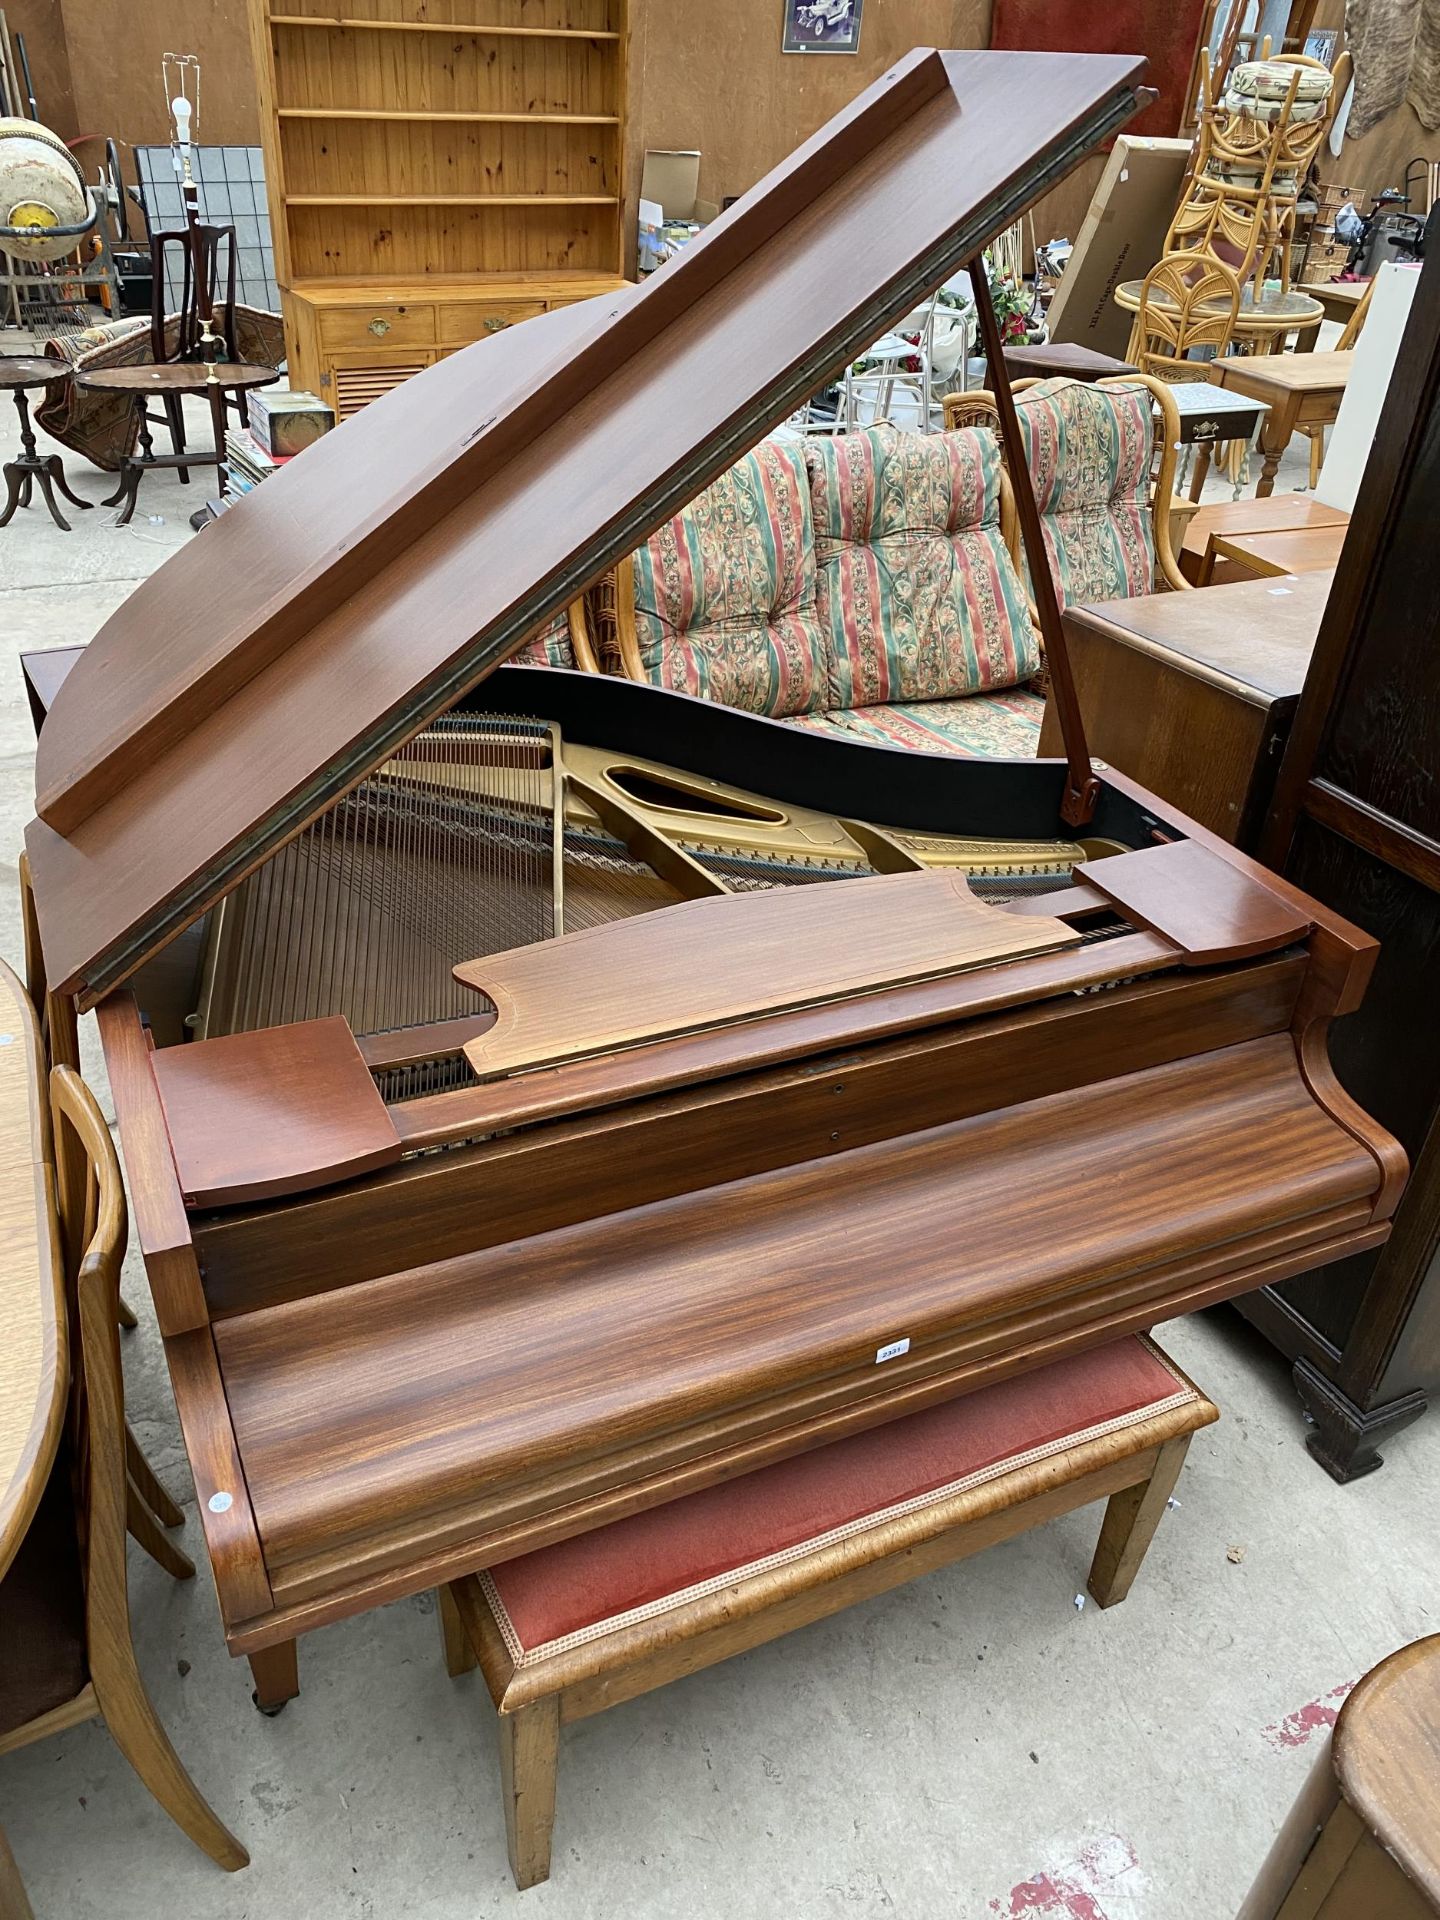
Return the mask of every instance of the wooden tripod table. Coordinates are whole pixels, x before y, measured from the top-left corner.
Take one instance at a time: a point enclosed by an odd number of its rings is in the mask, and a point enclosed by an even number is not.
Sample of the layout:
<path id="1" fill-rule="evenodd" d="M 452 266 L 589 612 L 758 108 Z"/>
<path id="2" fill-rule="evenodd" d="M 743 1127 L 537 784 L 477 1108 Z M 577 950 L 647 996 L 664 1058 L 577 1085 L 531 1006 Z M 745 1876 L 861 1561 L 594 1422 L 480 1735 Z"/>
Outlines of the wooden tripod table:
<path id="1" fill-rule="evenodd" d="M 12 391 L 20 421 L 21 451 L 16 460 L 6 463 L 3 470 L 7 489 L 5 508 L 0 515 L 0 528 L 9 523 L 17 507 L 29 507 L 33 485 L 38 484 L 52 518 L 63 531 L 71 530 L 55 501 L 54 488 L 78 508 L 86 509 L 94 504 L 73 494 L 65 480 L 60 456 L 39 453 L 25 396 L 27 389 L 46 386 L 70 378 L 69 370 L 59 362 L 41 357 L 0 358 L 0 390 Z"/>
<path id="2" fill-rule="evenodd" d="M 225 460 L 224 400 L 227 394 L 272 384 L 280 377 L 277 368 L 239 363 L 175 362 L 135 366 L 103 368 L 73 376 L 82 388 L 130 394 L 136 409 L 140 451 L 121 460 L 119 488 L 103 504 L 123 507 L 116 524 L 125 525 L 133 515 L 141 478 L 149 470 L 211 464 L 217 466 L 221 499 L 228 493 L 228 470 Z M 150 436 L 145 397 L 149 395 L 204 395 L 208 398 L 215 444 L 214 453 L 186 449 L 183 453 L 155 454 Z"/>
<path id="3" fill-rule="evenodd" d="M 1255 496 L 1270 496 L 1280 461 L 1294 433 L 1305 428 L 1323 428 L 1336 420 L 1354 356 L 1352 350 L 1223 358 L 1211 364 L 1211 379 L 1231 392 L 1246 395 L 1265 404 L 1270 410 L 1259 432 L 1259 447 L 1265 459 Z"/>

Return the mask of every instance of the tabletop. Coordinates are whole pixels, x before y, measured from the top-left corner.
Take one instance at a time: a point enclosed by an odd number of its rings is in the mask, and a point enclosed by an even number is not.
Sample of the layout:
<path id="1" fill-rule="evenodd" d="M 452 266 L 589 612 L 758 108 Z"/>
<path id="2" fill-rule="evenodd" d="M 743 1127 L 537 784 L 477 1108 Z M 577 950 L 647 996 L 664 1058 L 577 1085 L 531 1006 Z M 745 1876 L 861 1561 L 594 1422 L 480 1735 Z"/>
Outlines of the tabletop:
<path id="1" fill-rule="evenodd" d="M 1307 293 L 1267 286 L 1258 304 L 1253 300 L 1253 286 L 1247 285 L 1243 293 L 1236 326 L 1238 332 L 1283 331 L 1317 325 L 1324 316 L 1324 309 L 1320 301 Z M 1121 283 L 1116 288 L 1113 296 L 1117 305 L 1128 311 L 1138 311 L 1144 282 L 1138 279 Z M 1222 311 L 1219 300 L 1200 303 L 1194 310 L 1201 313 Z M 1152 297 L 1161 308 L 1175 306 L 1163 293 L 1152 290 Z"/>
<path id="2" fill-rule="evenodd" d="M 1233 383 L 1276 391 L 1308 393 L 1345 389 L 1354 360 L 1354 350 L 1329 350 L 1300 354 L 1277 354 L 1254 356 L 1228 356 L 1212 363 L 1215 381 L 1228 385 Z"/>
<path id="3" fill-rule="evenodd" d="M 1265 497 L 1213 502 L 1200 507 L 1187 521 L 1180 551 L 1203 557 L 1213 536 L 1257 534 L 1309 527 L 1346 527 L 1351 515 L 1316 500 L 1313 494 L 1277 493 Z M 30 656 L 21 655 L 22 664 L 28 677 Z"/>
<path id="4" fill-rule="evenodd" d="M 38 356 L 0 356 L 0 390 L 11 390 L 50 383 L 68 378 L 71 370 L 62 361 Z"/>
<path id="5" fill-rule="evenodd" d="M 172 362 L 125 367 L 115 367 L 75 372 L 75 383 L 83 388 L 134 393 L 150 391 L 203 393 L 210 385 L 217 385 L 231 391 L 261 386 L 279 379 L 278 369 L 242 363 Z"/>
<path id="6" fill-rule="evenodd" d="M 1399 1650 L 1365 1676 L 1346 1700 L 1334 1733 L 1333 1762 L 1344 1797 L 1399 1866 L 1434 1904 L 1440 1904 L 1440 1828 L 1434 1813 L 1440 1798 L 1440 1636 L 1431 1636 Z"/>
<path id="7" fill-rule="evenodd" d="M 0 1576 L 9 1564 L 28 1527 L 49 1476 L 62 1426 L 69 1377 L 63 1284 L 51 1203 L 53 1185 L 41 1099 L 45 1083 L 37 1021 L 27 992 L 10 968 L 0 961 Z"/>
<path id="8" fill-rule="evenodd" d="M 1131 375 L 1139 371 L 1132 363 L 1109 356 L 1077 343 L 1052 342 L 1036 345 L 1010 346 L 1002 349 L 1005 362 L 1015 376 L 1061 377 L 1066 376 L 1090 381 Z"/>
<path id="9" fill-rule="evenodd" d="M 1198 674 L 1242 693 L 1247 689 L 1267 702 L 1299 695 L 1331 587 L 1329 575 L 1309 572 L 1292 582 L 1262 579 L 1187 591 L 1147 595 L 1066 609 L 1065 618 L 1145 650 L 1159 650 L 1189 662 Z"/>
<path id="10" fill-rule="evenodd" d="M 1348 529 L 1347 525 L 1313 526 L 1270 531 L 1217 533 L 1211 537 L 1214 553 L 1263 576 L 1288 576 L 1336 568 Z"/>

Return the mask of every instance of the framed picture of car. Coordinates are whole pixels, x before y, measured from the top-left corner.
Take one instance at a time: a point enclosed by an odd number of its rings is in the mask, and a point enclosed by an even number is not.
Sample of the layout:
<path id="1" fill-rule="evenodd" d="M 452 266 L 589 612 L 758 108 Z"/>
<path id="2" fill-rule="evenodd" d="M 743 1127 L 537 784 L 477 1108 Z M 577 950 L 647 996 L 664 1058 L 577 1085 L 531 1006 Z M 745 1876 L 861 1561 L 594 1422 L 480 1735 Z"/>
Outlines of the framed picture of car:
<path id="1" fill-rule="evenodd" d="M 863 0 L 784 0 L 783 52 L 790 53 L 854 54 L 858 52 Z"/>

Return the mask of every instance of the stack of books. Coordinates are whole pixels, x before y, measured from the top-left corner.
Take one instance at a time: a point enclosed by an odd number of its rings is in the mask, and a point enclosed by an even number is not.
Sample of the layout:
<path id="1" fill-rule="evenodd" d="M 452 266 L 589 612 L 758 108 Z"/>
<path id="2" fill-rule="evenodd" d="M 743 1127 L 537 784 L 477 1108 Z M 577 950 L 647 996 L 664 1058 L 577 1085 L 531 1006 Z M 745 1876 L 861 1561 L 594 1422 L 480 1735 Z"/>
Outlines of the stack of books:
<path id="1" fill-rule="evenodd" d="M 293 455 L 273 455 L 264 448 L 250 431 L 231 429 L 225 435 L 226 457 L 231 489 L 238 493 L 249 492 Z"/>
<path id="2" fill-rule="evenodd" d="M 274 387 L 252 391 L 248 396 L 248 418 L 250 432 L 262 448 L 272 456 L 285 457 L 300 452 L 334 425 L 334 411 L 310 392 Z"/>
<path id="3" fill-rule="evenodd" d="M 334 412 L 310 393 L 284 388 L 254 390 L 247 397 L 248 429 L 232 429 L 226 432 L 226 456 L 232 490 L 238 493 L 248 492 L 334 425 Z"/>

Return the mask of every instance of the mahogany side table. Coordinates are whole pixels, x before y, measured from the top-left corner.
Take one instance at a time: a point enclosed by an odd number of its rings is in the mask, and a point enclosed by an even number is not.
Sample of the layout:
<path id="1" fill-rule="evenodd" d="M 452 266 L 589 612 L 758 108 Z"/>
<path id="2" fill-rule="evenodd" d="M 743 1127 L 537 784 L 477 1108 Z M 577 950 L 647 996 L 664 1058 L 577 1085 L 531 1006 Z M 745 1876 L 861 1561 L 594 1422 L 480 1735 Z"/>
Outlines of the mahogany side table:
<path id="1" fill-rule="evenodd" d="M 213 464 L 218 469 L 220 497 L 228 492 L 228 471 L 225 460 L 224 395 L 275 383 L 281 376 L 274 367 L 236 363 L 171 362 L 81 371 L 73 376 L 82 388 L 131 394 L 137 414 L 140 451 L 121 460 L 119 488 L 103 504 L 123 507 L 116 524 L 125 525 L 133 515 L 141 477 L 150 470 Z M 149 395 L 204 395 L 208 398 L 215 443 L 213 454 L 187 448 L 184 453 L 156 454 L 146 418 L 145 398 Z"/>
<path id="2" fill-rule="evenodd" d="M 56 489 L 75 506 L 86 510 L 94 504 L 75 495 L 66 484 L 59 454 L 40 454 L 30 419 L 26 391 L 70 378 L 69 370 L 59 361 L 38 357 L 0 357 L 0 390 L 12 392 L 20 421 L 21 451 L 15 460 L 5 464 L 3 471 L 7 491 L 4 511 L 0 515 L 0 528 L 8 524 L 18 506 L 29 507 L 33 486 L 37 483 L 53 520 L 64 531 L 72 530 L 53 497 Z"/>

